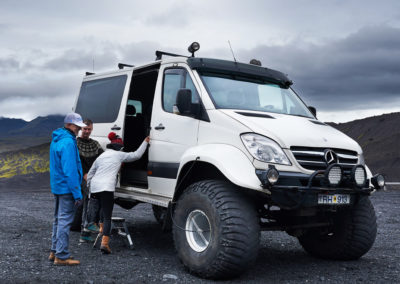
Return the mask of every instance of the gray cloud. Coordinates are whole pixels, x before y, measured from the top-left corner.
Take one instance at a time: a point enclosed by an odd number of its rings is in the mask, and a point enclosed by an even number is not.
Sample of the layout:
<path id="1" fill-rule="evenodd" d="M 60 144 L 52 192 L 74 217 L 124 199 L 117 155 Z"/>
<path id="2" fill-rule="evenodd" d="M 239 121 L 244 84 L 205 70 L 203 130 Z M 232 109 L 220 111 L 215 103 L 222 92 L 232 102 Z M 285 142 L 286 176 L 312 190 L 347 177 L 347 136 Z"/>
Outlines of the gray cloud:
<path id="1" fill-rule="evenodd" d="M 285 46 L 260 46 L 251 50 L 241 51 L 240 55 L 248 60 L 254 57 L 258 57 L 266 67 L 277 69 L 288 74 L 295 83 L 294 87 L 311 104 L 315 104 L 320 110 L 343 110 L 352 109 L 356 105 L 366 109 L 374 104 L 385 105 L 391 105 L 395 102 L 400 102 L 400 29 L 384 26 L 375 26 L 361 29 L 345 38 L 316 45 L 293 42 Z"/>
<path id="2" fill-rule="evenodd" d="M 61 56 L 54 58 L 46 62 L 43 66 L 43 68 L 53 70 L 59 71 L 72 70 L 85 70 L 92 71 L 93 67 L 93 60 L 95 69 L 102 69 L 111 65 L 117 59 L 116 50 L 111 48 L 107 48 L 99 52 L 93 53 L 86 50 L 74 49 L 69 49 L 64 52 Z"/>
<path id="3" fill-rule="evenodd" d="M 2 72 L 6 72 L 12 70 L 18 70 L 20 66 L 20 62 L 13 58 L 0 58 L 0 70 L 3 69 Z"/>

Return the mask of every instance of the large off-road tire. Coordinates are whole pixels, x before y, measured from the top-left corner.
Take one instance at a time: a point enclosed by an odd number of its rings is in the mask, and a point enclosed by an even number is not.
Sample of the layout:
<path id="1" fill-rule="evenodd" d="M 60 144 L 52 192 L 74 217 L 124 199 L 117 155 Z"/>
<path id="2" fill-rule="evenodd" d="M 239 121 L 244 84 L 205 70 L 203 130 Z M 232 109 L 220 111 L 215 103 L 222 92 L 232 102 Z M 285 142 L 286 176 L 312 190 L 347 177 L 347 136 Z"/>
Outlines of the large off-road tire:
<path id="1" fill-rule="evenodd" d="M 83 210 L 83 204 L 82 204 L 76 209 L 73 221 L 71 224 L 71 226 L 70 230 L 73 231 L 81 231 L 82 218 Z"/>
<path id="2" fill-rule="evenodd" d="M 299 238 L 300 243 L 307 252 L 314 256 L 326 259 L 345 260 L 354 260 L 359 258 L 369 251 L 375 241 L 377 229 L 376 217 L 374 209 L 368 197 L 362 196 L 353 207 L 337 213 L 333 218 L 333 226 L 328 229 L 314 229 L 310 230 Z"/>
<path id="3" fill-rule="evenodd" d="M 173 217 L 173 234 L 176 250 L 181 261 L 191 272 L 205 278 L 220 279 L 231 278 L 240 274 L 253 264 L 257 256 L 260 232 L 259 221 L 255 207 L 240 193 L 238 188 L 228 182 L 213 180 L 208 180 L 195 183 L 189 186 L 180 197 L 176 205 Z"/>

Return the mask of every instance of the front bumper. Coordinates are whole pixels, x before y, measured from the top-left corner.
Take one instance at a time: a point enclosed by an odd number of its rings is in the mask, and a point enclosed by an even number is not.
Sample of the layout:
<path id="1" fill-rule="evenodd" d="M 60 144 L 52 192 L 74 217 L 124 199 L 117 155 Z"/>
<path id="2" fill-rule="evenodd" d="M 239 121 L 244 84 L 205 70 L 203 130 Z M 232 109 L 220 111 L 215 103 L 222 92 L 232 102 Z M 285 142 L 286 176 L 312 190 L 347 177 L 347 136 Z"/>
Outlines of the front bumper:
<path id="1" fill-rule="evenodd" d="M 369 180 L 366 180 L 364 186 L 358 187 L 352 183 L 351 178 L 344 178 L 343 182 L 336 187 L 331 187 L 324 177 L 324 171 L 317 171 L 310 175 L 301 173 L 285 172 L 279 172 L 279 181 L 273 185 L 269 184 L 265 177 L 268 170 L 256 170 L 256 174 L 260 180 L 264 188 L 269 190 L 271 193 L 270 198 L 273 204 L 283 209 L 292 210 L 308 207 L 314 207 L 318 206 L 322 207 L 333 206 L 351 206 L 356 202 L 360 195 L 369 195 L 374 189 L 373 187 L 369 187 Z M 320 204 L 318 201 L 318 197 L 325 194 L 329 199 L 330 196 L 345 195 L 350 198 L 349 203 L 343 204 Z"/>

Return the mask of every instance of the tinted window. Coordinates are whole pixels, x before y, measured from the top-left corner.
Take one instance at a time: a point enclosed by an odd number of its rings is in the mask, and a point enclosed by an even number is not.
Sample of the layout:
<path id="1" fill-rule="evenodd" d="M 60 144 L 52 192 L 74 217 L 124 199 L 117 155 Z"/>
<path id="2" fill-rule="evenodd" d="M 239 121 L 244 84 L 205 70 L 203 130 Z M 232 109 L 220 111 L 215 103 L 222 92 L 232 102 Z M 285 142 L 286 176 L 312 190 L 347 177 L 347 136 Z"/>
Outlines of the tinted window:
<path id="1" fill-rule="evenodd" d="M 178 90 L 183 88 L 186 89 L 190 89 L 192 92 L 192 103 L 199 103 L 199 97 L 197 91 L 189 74 L 185 69 L 167 69 L 164 74 L 163 93 L 163 107 L 165 111 L 173 113 L 173 105 L 176 104 L 176 98 Z"/>
<path id="2" fill-rule="evenodd" d="M 127 76 L 125 75 L 114 77 L 84 82 L 82 83 L 78 101 L 75 112 L 80 114 L 84 119 L 87 118 L 91 119 L 95 123 L 102 123 L 113 122 L 117 119 L 125 86 L 126 84 Z"/>
<path id="3" fill-rule="evenodd" d="M 142 102 L 140 101 L 129 99 L 127 104 L 127 108 L 126 115 L 135 116 L 135 118 L 138 114 L 142 114 Z M 132 111 L 132 107 L 133 105 L 133 109 Z M 134 111 L 134 115 L 133 113 Z"/>

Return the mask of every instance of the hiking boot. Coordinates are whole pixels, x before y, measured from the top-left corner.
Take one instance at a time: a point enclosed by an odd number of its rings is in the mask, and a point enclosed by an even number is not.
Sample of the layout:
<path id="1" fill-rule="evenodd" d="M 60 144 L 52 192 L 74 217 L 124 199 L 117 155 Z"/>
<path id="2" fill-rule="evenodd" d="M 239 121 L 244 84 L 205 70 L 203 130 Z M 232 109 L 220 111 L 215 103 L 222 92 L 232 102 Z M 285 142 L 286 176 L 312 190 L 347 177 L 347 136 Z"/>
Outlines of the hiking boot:
<path id="1" fill-rule="evenodd" d="M 108 236 L 103 236 L 102 238 L 101 247 L 100 245 L 100 250 L 101 250 L 103 254 L 110 254 L 111 252 L 111 248 L 110 250 L 109 243 L 110 237 Z"/>
<path id="2" fill-rule="evenodd" d="M 63 260 L 56 257 L 55 256 L 54 265 L 63 265 L 70 266 L 79 265 L 80 263 L 80 261 L 78 260 L 74 260 L 70 258 Z"/>
<path id="3" fill-rule="evenodd" d="M 55 259 L 55 253 L 51 251 L 49 256 L 48 259 L 50 261 L 54 261 Z M 73 259 L 73 256 L 70 256 L 69 259 Z"/>
<path id="4" fill-rule="evenodd" d="M 104 227 L 104 223 L 99 223 L 99 233 L 102 234 L 103 232 Z"/>
<path id="5" fill-rule="evenodd" d="M 100 228 L 98 228 L 100 227 L 96 225 L 98 224 L 93 223 L 91 224 L 87 227 L 87 231 L 88 230 L 91 232 L 95 233 L 99 233 Z"/>

